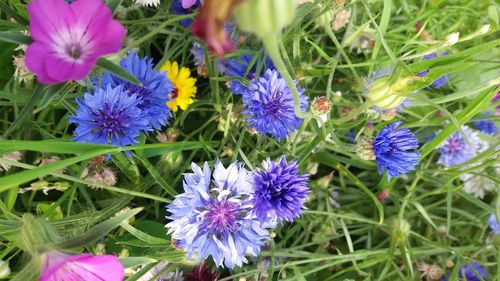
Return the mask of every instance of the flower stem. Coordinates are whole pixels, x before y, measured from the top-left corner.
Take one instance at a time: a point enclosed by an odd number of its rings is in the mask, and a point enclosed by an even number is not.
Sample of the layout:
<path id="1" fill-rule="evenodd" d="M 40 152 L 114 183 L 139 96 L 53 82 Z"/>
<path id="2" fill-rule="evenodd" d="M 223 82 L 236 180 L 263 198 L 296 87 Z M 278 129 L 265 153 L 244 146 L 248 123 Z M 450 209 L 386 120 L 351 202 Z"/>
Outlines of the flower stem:
<path id="1" fill-rule="evenodd" d="M 300 97 L 296 86 L 294 82 L 283 61 L 281 54 L 279 50 L 279 44 L 280 36 L 276 34 L 272 34 L 274 35 L 269 35 L 262 38 L 265 47 L 276 68 L 281 74 L 287 83 L 293 95 L 294 99 L 294 106 L 295 112 L 297 116 L 304 119 L 306 116 L 306 114 L 302 113 L 300 107 Z"/>

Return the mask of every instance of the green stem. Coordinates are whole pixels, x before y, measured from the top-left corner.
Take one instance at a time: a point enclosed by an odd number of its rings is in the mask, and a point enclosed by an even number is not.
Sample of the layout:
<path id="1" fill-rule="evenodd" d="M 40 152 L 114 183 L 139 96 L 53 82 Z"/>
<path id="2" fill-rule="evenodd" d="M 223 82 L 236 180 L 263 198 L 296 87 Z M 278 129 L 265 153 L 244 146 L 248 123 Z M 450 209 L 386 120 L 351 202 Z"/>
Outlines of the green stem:
<path id="1" fill-rule="evenodd" d="M 296 86 L 294 82 L 283 61 L 281 54 L 279 50 L 279 44 L 280 36 L 276 34 L 272 34 L 274 35 L 269 35 L 262 38 L 265 47 L 276 68 L 281 74 L 287 83 L 292 92 L 294 99 L 294 107 L 296 115 L 301 118 L 306 118 L 306 114 L 302 113 L 300 107 L 300 97 Z"/>

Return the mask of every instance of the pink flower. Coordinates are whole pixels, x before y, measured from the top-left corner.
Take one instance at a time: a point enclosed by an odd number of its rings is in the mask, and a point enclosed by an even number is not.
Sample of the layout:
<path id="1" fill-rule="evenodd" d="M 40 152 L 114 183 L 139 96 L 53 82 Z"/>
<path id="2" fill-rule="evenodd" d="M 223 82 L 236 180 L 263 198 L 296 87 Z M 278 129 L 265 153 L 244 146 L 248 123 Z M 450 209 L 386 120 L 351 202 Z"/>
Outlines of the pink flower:
<path id="1" fill-rule="evenodd" d="M 43 254 L 42 267 L 42 273 L 38 281 L 70 281 L 74 280 L 97 281 L 122 281 L 124 277 L 125 271 L 122 265 L 115 256 L 109 255 L 94 256 L 90 254 L 83 254 L 72 256 L 55 251 L 51 251 Z"/>
<path id="2" fill-rule="evenodd" d="M 199 14 L 195 20 L 191 30 L 194 36 L 205 42 L 208 46 L 209 50 L 216 53 L 221 58 L 227 53 L 234 51 L 235 47 L 231 41 L 225 29 L 225 23 L 232 14 L 235 7 L 239 2 L 239 0 L 205 0 Z"/>
<path id="3" fill-rule="evenodd" d="M 192 6 L 196 4 L 197 1 L 195 0 L 182 0 L 182 6 L 184 9 L 188 9 L 192 7 Z"/>
<path id="4" fill-rule="evenodd" d="M 72 80 L 82 80 L 89 74 L 99 57 L 119 51 L 125 36 L 126 30 L 119 22 L 112 19 L 112 11 L 100 0 L 76 0 L 71 5 L 62 0 L 33 0 L 27 7 L 30 18 L 30 32 L 33 39 L 26 52 L 26 63 L 29 70 L 37 74 L 38 80 L 43 83 L 54 84 Z"/>

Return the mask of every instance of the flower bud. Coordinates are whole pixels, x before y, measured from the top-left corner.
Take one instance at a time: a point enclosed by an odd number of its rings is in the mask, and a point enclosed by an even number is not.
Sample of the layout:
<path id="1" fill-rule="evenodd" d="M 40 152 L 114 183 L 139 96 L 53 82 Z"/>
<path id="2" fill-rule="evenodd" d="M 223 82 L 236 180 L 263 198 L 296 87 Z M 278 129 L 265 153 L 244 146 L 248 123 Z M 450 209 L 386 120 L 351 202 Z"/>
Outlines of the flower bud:
<path id="1" fill-rule="evenodd" d="M 0 279 L 5 279 L 10 275 L 11 271 L 10 266 L 9 268 L 9 263 L 5 261 L 1 260 L 0 261 Z"/>
<path id="2" fill-rule="evenodd" d="M 395 108 L 399 106 L 404 101 L 405 97 L 401 93 L 409 86 L 409 82 L 419 79 L 419 77 L 407 77 L 399 78 L 395 83 L 391 83 L 390 78 L 388 77 L 382 77 L 372 82 L 368 85 L 368 91 L 367 98 L 370 103 L 375 106 L 381 109 L 386 109 Z"/>
<path id="3" fill-rule="evenodd" d="M 254 33 L 261 38 L 263 38 L 277 34 L 280 34 L 283 28 L 292 22 L 297 8 L 297 0 L 247 0 L 237 6 L 235 13 L 237 20 L 242 30 Z"/>
<path id="4" fill-rule="evenodd" d="M 316 97 L 314 98 L 311 106 L 311 110 L 313 114 L 317 116 L 321 116 L 327 114 L 331 109 L 331 101 L 326 97 L 322 96 L 320 97 Z"/>
<path id="5" fill-rule="evenodd" d="M 458 42 L 460 33 L 459 32 L 455 32 L 446 36 L 445 43 L 449 46 L 456 44 Z"/>
<path id="6" fill-rule="evenodd" d="M 331 172 L 331 173 L 317 180 L 317 183 L 320 188 L 324 189 L 328 189 L 328 187 L 333 178 L 333 172 Z"/>
<path id="7" fill-rule="evenodd" d="M 410 231 L 410 227 L 409 223 L 405 220 L 404 219 L 394 218 L 391 225 L 392 226 L 391 237 L 392 242 L 396 244 L 397 245 L 404 243 L 407 239 L 409 235 Z"/>
<path id="8" fill-rule="evenodd" d="M 397 114 L 397 110 L 394 108 L 389 108 L 391 109 L 384 110 L 380 116 L 381 120 L 385 121 L 389 121 L 395 118 Z"/>
<path id="9" fill-rule="evenodd" d="M 357 142 L 356 148 L 356 152 L 357 156 L 363 160 L 375 160 L 375 155 L 373 149 L 372 139 L 368 138 L 363 138 Z"/>

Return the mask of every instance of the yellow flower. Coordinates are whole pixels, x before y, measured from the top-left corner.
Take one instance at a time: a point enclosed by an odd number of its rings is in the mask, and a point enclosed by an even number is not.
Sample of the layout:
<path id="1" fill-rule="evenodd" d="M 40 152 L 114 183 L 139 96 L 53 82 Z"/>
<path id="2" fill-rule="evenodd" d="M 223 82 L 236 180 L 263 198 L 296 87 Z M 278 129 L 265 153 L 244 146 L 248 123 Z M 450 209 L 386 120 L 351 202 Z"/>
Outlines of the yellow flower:
<path id="1" fill-rule="evenodd" d="M 193 103 L 193 97 L 195 96 L 197 89 L 195 85 L 197 79 L 190 77 L 191 73 L 189 69 L 185 67 L 179 67 L 176 61 L 173 62 L 167 61 L 160 69 L 161 72 L 167 72 L 166 75 L 174 85 L 172 93 L 167 94 L 171 100 L 167 104 L 175 113 L 178 109 L 178 106 L 182 110 L 186 110 L 189 105 Z"/>

